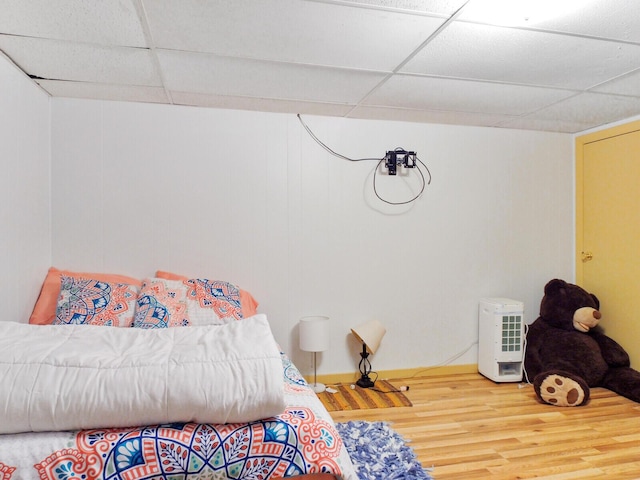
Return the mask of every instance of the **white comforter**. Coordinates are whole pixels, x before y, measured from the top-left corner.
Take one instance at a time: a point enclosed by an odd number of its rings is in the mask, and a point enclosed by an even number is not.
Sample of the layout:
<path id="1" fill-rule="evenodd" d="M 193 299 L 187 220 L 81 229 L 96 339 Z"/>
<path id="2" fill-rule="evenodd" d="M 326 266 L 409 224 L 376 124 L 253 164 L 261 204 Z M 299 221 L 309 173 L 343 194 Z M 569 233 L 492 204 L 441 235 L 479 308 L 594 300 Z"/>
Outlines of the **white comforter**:
<path id="1" fill-rule="evenodd" d="M 185 327 L 153 330 L 80 325 L 44 326 L 0 321 L 0 433 L 72 430 L 147 425 L 176 422 L 225 423 L 248 422 L 280 414 L 285 407 L 284 396 L 283 366 L 277 345 L 265 315 L 256 316 L 220 326 Z"/>

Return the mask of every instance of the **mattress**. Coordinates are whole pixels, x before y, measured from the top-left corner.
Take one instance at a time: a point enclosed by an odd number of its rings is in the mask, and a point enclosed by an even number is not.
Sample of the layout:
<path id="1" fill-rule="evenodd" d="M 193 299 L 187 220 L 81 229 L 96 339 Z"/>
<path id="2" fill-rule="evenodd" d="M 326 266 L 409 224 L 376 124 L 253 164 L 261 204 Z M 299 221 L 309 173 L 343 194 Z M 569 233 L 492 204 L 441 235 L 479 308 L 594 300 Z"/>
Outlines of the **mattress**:
<path id="1" fill-rule="evenodd" d="M 234 479 L 238 480 L 284 478 L 313 473 L 327 473 L 345 480 L 357 480 L 357 475 L 331 417 L 318 398 L 286 355 L 281 353 L 284 386 L 285 408 L 281 414 L 252 422 L 220 424 L 178 423 L 105 429 L 101 428 L 71 431 L 8 434 L 0 435 L 0 476 L 1 480 L 18 479 L 85 479 L 89 480 L 202 479 Z"/>

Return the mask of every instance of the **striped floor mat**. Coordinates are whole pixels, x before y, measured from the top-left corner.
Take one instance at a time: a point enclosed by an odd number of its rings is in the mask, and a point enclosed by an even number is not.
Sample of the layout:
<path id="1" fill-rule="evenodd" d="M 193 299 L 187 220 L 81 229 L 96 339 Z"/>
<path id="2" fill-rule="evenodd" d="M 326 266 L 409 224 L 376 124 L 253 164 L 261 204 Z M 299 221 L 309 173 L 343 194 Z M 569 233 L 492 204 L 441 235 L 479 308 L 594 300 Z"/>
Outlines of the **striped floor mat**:
<path id="1" fill-rule="evenodd" d="M 318 396 L 328 411 L 335 411 L 365 409 L 384 408 L 408 406 L 412 406 L 411 401 L 401 392 L 387 381 L 380 380 L 375 383 L 375 387 L 371 388 L 362 388 L 357 386 L 353 389 L 348 385 L 344 385 L 332 387 L 339 391 L 337 393 L 321 392 Z"/>

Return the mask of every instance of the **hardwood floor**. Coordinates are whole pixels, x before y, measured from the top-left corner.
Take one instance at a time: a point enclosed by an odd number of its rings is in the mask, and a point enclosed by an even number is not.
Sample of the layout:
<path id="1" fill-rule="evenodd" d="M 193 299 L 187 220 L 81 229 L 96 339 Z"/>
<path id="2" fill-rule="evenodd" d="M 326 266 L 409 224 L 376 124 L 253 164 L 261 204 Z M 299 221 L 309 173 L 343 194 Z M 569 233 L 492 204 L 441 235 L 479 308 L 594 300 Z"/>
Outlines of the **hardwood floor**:
<path id="1" fill-rule="evenodd" d="M 470 479 L 488 479 L 492 480 L 536 478 L 549 479 L 585 479 L 589 478 L 624 479 L 640 479 L 640 405 L 604 389 L 592 389 L 590 402 L 582 407 L 554 407 L 538 403 L 532 386 L 509 383 L 497 384 L 478 374 L 463 374 L 443 377 L 411 378 L 391 381 L 395 387 L 406 385 L 411 388 L 406 392 L 414 407 L 332 412 L 335 421 L 362 420 L 391 422 L 393 428 L 407 439 L 424 467 L 431 468 L 435 480 Z"/>

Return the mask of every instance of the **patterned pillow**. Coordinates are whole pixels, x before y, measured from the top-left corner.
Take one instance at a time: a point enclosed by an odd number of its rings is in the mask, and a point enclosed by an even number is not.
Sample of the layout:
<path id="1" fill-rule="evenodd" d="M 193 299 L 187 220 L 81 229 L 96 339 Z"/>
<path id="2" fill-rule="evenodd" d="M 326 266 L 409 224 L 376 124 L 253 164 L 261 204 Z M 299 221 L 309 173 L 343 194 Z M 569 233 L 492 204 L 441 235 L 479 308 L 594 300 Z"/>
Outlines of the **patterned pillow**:
<path id="1" fill-rule="evenodd" d="M 183 282 L 189 286 L 188 290 L 189 310 L 191 316 L 196 324 L 222 324 L 237 320 L 244 318 L 241 301 L 240 290 L 237 286 L 225 281 L 202 279 L 190 279 Z"/>
<path id="2" fill-rule="evenodd" d="M 201 279 L 190 279 L 185 276 L 163 271 L 156 271 L 156 277 L 172 280 L 180 280 L 188 287 L 187 300 L 190 318 L 193 325 L 210 324 L 223 324 L 232 321 L 250 317 L 257 313 L 258 303 L 250 293 L 233 284 L 225 281 Z"/>
<path id="3" fill-rule="evenodd" d="M 136 301 L 136 308 L 133 326 L 139 328 L 165 328 L 191 325 L 188 314 L 186 301 L 187 291 L 187 286 L 180 281 L 167 280 L 154 278 L 144 280 L 140 293 Z"/>
<path id="4" fill-rule="evenodd" d="M 68 276 L 62 275 L 60 291 L 58 298 L 55 318 L 52 323 L 57 325 L 68 324 L 85 324 L 124 327 L 132 326 L 137 291 L 136 287 L 129 284 L 108 282 L 99 280 Z"/>
<path id="5" fill-rule="evenodd" d="M 94 273 L 78 272 L 66 270 L 60 270 L 52 266 L 48 271 L 42 286 L 41 291 L 29 320 L 29 324 L 52 324 L 56 317 L 57 304 L 59 295 L 61 291 L 62 276 L 99 280 L 105 282 L 126 284 L 134 286 L 137 291 L 141 285 L 140 280 L 123 275 L 103 273 Z"/>

